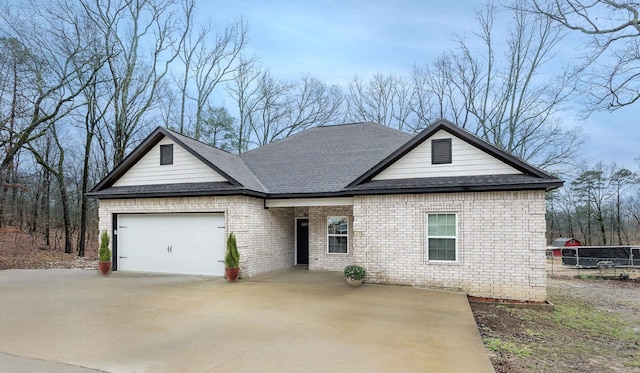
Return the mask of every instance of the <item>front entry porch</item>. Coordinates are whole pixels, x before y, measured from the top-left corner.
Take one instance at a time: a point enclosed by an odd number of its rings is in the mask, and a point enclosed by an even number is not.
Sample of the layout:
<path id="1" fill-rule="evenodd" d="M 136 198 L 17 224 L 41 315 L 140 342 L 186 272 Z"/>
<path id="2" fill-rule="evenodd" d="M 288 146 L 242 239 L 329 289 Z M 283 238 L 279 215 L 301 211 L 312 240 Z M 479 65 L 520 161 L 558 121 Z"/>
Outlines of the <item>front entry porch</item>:
<path id="1" fill-rule="evenodd" d="M 290 241 L 293 247 L 291 262 L 293 266 L 308 266 L 308 270 L 342 271 L 346 265 L 352 264 L 354 260 L 353 251 L 353 198 L 316 198 L 312 199 L 266 200 L 264 205 L 271 210 L 288 210 L 287 215 L 292 216 L 289 222 L 293 228 L 293 233 Z"/>

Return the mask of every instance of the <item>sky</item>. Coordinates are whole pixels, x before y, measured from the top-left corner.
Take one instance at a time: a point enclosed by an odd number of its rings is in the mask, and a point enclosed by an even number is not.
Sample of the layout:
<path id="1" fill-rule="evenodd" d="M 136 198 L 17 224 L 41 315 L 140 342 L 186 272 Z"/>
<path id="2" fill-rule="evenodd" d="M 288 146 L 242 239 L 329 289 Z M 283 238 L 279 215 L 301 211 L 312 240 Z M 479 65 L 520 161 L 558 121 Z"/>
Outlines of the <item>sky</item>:
<path id="1" fill-rule="evenodd" d="M 248 22 L 250 42 L 247 52 L 260 58 L 261 63 L 277 77 L 294 80 L 307 73 L 327 83 L 346 87 L 346 83 L 356 75 L 366 80 L 376 73 L 408 76 L 415 64 L 430 63 L 447 49 L 453 47 L 456 36 L 471 37 L 477 28 L 475 12 L 484 9 L 486 1 L 476 0 L 436 1 L 418 0 L 289 0 L 243 0 L 225 1 L 198 0 L 199 14 L 219 24 L 242 17 Z M 636 171 L 640 165 L 634 159 L 640 157 L 640 132 L 637 128 L 640 111 L 640 103 L 612 112 L 595 113 L 584 119 L 582 108 L 576 103 L 573 109 L 561 113 L 562 122 L 568 126 L 581 126 L 589 139 L 583 148 L 582 157 L 591 164 L 602 161 L 608 164 L 613 162 Z M 568 40 L 563 47 L 578 51 L 582 46 Z"/>

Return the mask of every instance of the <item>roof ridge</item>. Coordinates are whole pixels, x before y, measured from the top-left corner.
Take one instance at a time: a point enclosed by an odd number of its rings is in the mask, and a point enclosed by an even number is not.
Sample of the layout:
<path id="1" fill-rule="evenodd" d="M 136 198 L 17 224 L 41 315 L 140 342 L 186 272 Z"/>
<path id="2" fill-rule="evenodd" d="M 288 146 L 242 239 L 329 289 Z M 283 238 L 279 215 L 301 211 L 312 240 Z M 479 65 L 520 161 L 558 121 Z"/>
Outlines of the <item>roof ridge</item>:
<path id="1" fill-rule="evenodd" d="M 168 128 L 162 128 L 165 130 L 171 133 L 172 135 L 184 138 L 185 139 L 197 142 L 203 145 L 224 153 L 234 156 L 238 156 L 238 155 L 225 150 L 219 148 L 208 144 L 194 138 L 177 132 Z"/>
<path id="2" fill-rule="evenodd" d="M 239 156 L 242 157 L 245 155 L 251 154 L 276 144 L 282 144 L 282 142 L 295 140 L 297 136 L 307 133 L 311 131 L 316 131 L 326 129 L 332 129 L 338 127 L 360 125 L 370 125 L 375 126 L 381 129 L 388 130 L 389 132 L 405 134 L 412 137 L 415 135 L 402 131 L 398 130 L 394 128 L 377 123 L 369 121 L 364 121 L 362 122 L 357 122 L 334 124 L 314 126 L 306 129 L 301 130 L 301 131 L 283 138 L 275 140 L 265 145 L 260 146 L 240 154 Z"/>

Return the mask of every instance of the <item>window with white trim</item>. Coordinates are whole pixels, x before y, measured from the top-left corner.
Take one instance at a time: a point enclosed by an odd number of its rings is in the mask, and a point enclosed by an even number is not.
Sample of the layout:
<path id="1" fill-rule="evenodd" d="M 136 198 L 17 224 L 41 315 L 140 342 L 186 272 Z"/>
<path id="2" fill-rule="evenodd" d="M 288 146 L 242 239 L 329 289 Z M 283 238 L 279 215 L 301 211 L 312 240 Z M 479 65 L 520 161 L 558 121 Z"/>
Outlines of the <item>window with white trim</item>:
<path id="1" fill-rule="evenodd" d="M 427 258 L 431 261 L 457 261 L 457 215 L 454 213 L 429 213 L 427 216 Z"/>
<path id="2" fill-rule="evenodd" d="M 337 253 L 348 254 L 348 221 L 347 217 L 342 216 L 340 217 L 327 217 L 327 240 L 328 244 L 327 253 Z"/>

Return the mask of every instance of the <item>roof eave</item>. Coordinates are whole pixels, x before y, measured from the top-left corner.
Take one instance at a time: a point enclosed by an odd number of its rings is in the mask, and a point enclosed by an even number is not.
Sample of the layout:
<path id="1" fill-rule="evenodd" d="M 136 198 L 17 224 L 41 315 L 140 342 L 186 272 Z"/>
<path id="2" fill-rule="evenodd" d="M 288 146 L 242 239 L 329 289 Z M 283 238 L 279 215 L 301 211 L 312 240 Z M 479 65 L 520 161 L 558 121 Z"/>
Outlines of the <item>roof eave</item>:
<path id="1" fill-rule="evenodd" d="M 181 197 L 221 196 L 248 196 L 260 198 L 266 198 L 267 194 L 250 190 L 242 189 L 244 190 L 203 191 L 166 192 L 137 192 L 124 194 L 118 193 L 109 193 L 108 191 L 98 192 L 90 192 L 85 194 L 86 197 L 93 199 L 121 199 L 144 198 L 158 198 Z"/>
<path id="2" fill-rule="evenodd" d="M 163 137 L 167 137 L 179 144 L 184 149 L 229 181 L 233 186 L 242 187 L 243 185 L 233 178 L 228 175 L 192 149 L 174 135 L 172 132 L 161 127 L 157 127 L 152 133 L 148 135 L 146 139 L 141 143 L 106 176 L 97 184 L 91 189 L 89 193 L 94 193 L 111 186 L 128 171 L 157 144 L 161 141 Z"/>
<path id="3" fill-rule="evenodd" d="M 348 191 L 349 196 L 364 195 L 400 194 L 422 194 L 445 193 L 476 192 L 514 191 L 537 190 L 543 190 L 546 192 L 558 188 L 562 186 L 562 182 L 558 183 L 542 183 L 526 184 L 504 185 L 467 186 L 418 187 L 394 188 L 375 188 L 363 190 L 354 190 Z"/>
<path id="4" fill-rule="evenodd" d="M 112 185 L 121 177 L 154 146 L 160 141 L 164 135 L 161 127 L 158 127 L 126 157 L 110 172 L 86 194 L 97 192 Z"/>
<path id="5" fill-rule="evenodd" d="M 209 196 L 229 196 L 238 195 L 269 199 L 327 198 L 336 197 L 348 197 L 368 195 L 414 194 L 452 193 L 465 192 L 515 191 L 532 190 L 541 190 L 548 191 L 562 187 L 564 182 L 560 180 L 555 180 L 550 182 L 501 185 L 468 186 L 416 187 L 396 187 L 376 188 L 359 190 L 347 189 L 339 191 L 327 192 L 289 193 L 271 194 L 245 189 L 241 190 L 205 191 L 161 192 L 138 192 L 125 194 L 104 192 L 90 192 L 85 194 L 88 198 L 97 199 L 121 199 L 144 198 L 186 197 Z"/>
<path id="6" fill-rule="evenodd" d="M 345 192 L 346 191 L 340 190 L 341 191 L 321 192 L 295 193 L 278 193 L 268 194 L 266 198 L 269 199 L 287 199 L 310 198 L 321 198 L 342 197 L 346 197 Z"/>

